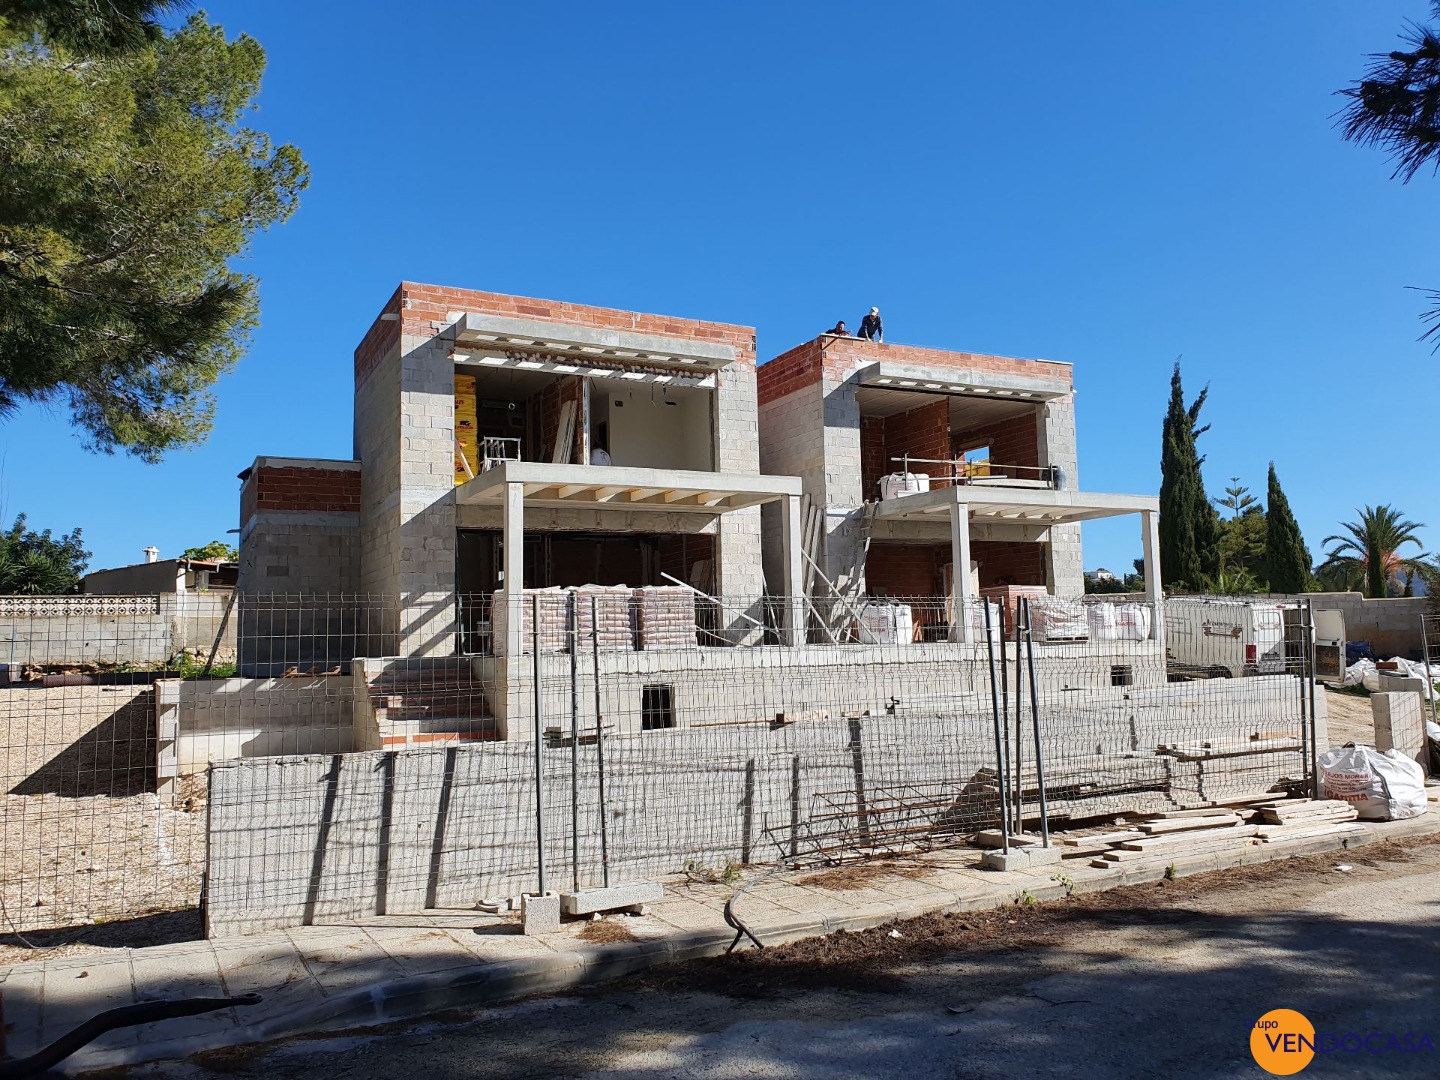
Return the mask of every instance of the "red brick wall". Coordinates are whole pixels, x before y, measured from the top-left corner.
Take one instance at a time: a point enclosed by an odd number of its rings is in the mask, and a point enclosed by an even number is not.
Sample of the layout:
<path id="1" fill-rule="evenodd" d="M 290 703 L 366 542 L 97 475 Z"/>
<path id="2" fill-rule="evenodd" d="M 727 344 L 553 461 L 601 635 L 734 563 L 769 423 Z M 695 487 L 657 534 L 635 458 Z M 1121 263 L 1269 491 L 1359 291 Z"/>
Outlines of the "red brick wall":
<path id="1" fill-rule="evenodd" d="M 906 454 L 914 457 L 946 460 L 950 459 L 949 397 L 939 397 L 934 401 L 903 413 L 894 414 L 885 418 L 885 435 L 884 460 L 885 472 L 899 471 L 900 465 L 889 459 Z M 935 476 L 944 475 L 944 467 L 920 464 L 913 467 L 911 471 L 926 473 Z"/>
<path id="2" fill-rule="evenodd" d="M 961 371 L 977 371 L 1071 380 L 1072 368 L 1071 364 L 890 344 L 879 344 L 856 338 L 824 337 L 817 340 L 823 350 L 823 365 L 838 374 L 851 371 L 862 365 L 879 361 Z"/>
<path id="3" fill-rule="evenodd" d="M 971 541 L 971 558 L 978 562 L 981 587 L 1004 584 L 1025 585 L 1045 585 L 1044 546 L 1038 543 L 979 541 Z"/>
<path id="4" fill-rule="evenodd" d="M 658 537 L 658 570 L 671 575 L 683 581 L 688 581 L 691 568 L 699 561 L 710 560 L 711 564 L 709 580 L 691 583 L 705 591 L 712 592 L 714 581 L 714 537 L 708 534 L 664 534 Z M 661 578 L 659 584 L 668 586 L 674 584 Z"/>
<path id="5" fill-rule="evenodd" d="M 550 462 L 558 430 L 561 410 L 565 401 L 573 401 L 575 405 L 570 451 L 566 460 L 570 463 L 581 463 L 582 429 L 585 419 L 581 411 L 583 403 L 583 379 L 578 376 L 567 376 L 550 383 L 530 399 L 531 414 L 529 422 L 536 439 L 526 450 L 526 456 L 533 460 Z"/>
<path id="6" fill-rule="evenodd" d="M 298 467 L 256 466 L 241 488 L 241 519 L 242 525 L 260 511 L 357 512 L 361 509 L 361 471 L 355 470 L 329 469 Z"/>
<path id="7" fill-rule="evenodd" d="M 1071 364 L 869 342 L 856 338 L 831 337 L 827 335 L 799 345 L 760 365 L 757 375 L 761 405 L 819 380 L 823 370 L 835 381 L 841 381 L 858 367 L 880 360 L 944 370 L 988 372 L 1063 379 L 1073 384 Z"/>
<path id="8" fill-rule="evenodd" d="M 755 364 L 755 332 L 753 327 L 596 307 L 475 290 L 402 282 L 381 313 L 398 313 L 402 318 L 397 322 L 376 321 L 356 351 L 356 379 L 357 387 L 400 333 L 431 337 L 437 330 L 431 323 L 448 321 L 449 312 L 462 311 L 516 318 L 540 319 L 589 328 L 626 330 L 662 336 L 731 345 L 735 349 L 737 366 L 753 368 Z"/>
<path id="9" fill-rule="evenodd" d="M 758 404 L 763 405 L 820 380 L 823 338 L 802 344 L 768 361 L 759 367 L 757 374 Z"/>
<path id="10" fill-rule="evenodd" d="M 355 386 L 359 387 L 399 339 L 401 323 L 399 319 L 384 320 L 383 315 L 398 315 L 403 301 L 404 284 L 402 284 L 385 304 L 380 314 L 355 351 Z"/>
<path id="11" fill-rule="evenodd" d="M 942 595 L 943 585 L 942 567 L 951 560 L 950 545 L 920 545 L 872 542 L 866 560 L 866 586 L 869 596 L 936 597 Z"/>
<path id="12" fill-rule="evenodd" d="M 944 583 L 943 567 L 952 561 L 950 544 L 936 545 L 871 542 L 866 565 L 866 590 L 871 596 L 936 597 L 943 595 Z M 971 541 L 971 558 L 979 564 L 980 587 L 1002 584 L 1045 585 L 1044 549 L 1042 544 L 981 541 Z"/>
<path id="13" fill-rule="evenodd" d="M 985 445 L 990 446 L 990 458 L 993 463 L 1004 465 L 1039 466 L 1038 413 L 1038 408 L 1025 415 L 1011 418 L 980 427 L 963 429 L 954 433 L 955 450 L 962 451 Z"/>

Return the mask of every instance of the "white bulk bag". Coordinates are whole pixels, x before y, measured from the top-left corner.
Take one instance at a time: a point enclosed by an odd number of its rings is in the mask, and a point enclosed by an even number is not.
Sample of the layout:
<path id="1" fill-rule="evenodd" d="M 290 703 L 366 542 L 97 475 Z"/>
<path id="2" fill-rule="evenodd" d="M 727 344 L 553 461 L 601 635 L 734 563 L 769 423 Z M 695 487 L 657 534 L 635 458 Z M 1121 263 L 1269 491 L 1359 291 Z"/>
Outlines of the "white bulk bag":
<path id="1" fill-rule="evenodd" d="M 1103 602 L 1086 605 L 1089 631 L 1092 639 L 1099 641 L 1142 641 L 1148 639 L 1150 631 L 1150 610 L 1141 604 Z"/>
<path id="2" fill-rule="evenodd" d="M 887 501 L 913 494 L 930 491 L 930 477 L 927 473 L 890 473 L 880 480 L 881 499 Z"/>
<path id="3" fill-rule="evenodd" d="M 1352 746 L 1334 749 L 1322 754 L 1319 759 L 1323 798 L 1341 800 L 1355 806 L 1359 818 L 1373 820 L 1400 820 L 1416 817 L 1426 812 L 1425 774 L 1420 765 L 1395 749 L 1382 753 L 1370 747 Z"/>

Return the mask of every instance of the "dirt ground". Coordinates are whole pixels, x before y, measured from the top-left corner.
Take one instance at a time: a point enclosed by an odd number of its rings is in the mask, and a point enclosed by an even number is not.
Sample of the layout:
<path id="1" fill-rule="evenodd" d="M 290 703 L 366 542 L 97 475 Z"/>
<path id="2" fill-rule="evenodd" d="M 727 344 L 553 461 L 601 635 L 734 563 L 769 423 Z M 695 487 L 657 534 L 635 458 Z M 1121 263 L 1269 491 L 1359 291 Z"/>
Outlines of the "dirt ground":
<path id="1" fill-rule="evenodd" d="M 147 686 L 81 686 L 73 687 L 0 689 L 0 895 L 0 963 L 24 957 L 15 933 L 52 928 L 79 928 L 108 919 L 134 920 L 159 912 L 196 908 L 205 848 L 203 786 L 188 792 L 177 808 L 162 804 L 156 793 L 155 692 Z"/>
<path id="2" fill-rule="evenodd" d="M 1328 713 L 1329 740 L 1332 747 L 1342 746 L 1349 742 L 1368 745 L 1374 745 L 1374 727 L 1371 706 L 1368 696 L 1357 694 L 1325 690 L 1325 696 Z"/>
<path id="3" fill-rule="evenodd" d="M 1427 837 L 986 912 L 928 916 L 870 930 L 658 969 L 581 994 L 533 1001 L 374 1033 L 214 1052 L 185 1063 L 117 1070 L 111 1076 L 148 1080 L 212 1080 L 235 1075 L 291 1080 L 325 1077 L 370 1080 L 409 1074 L 447 1080 L 582 1077 L 598 1080 L 747 1080 L 754 1077 L 835 1080 L 897 1076 L 913 1080 L 1194 1078 L 1261 1076 L 1247 1049 L 1254 1018 L 1273 1008 L 1298 1008 L 1322 1031 L 1424 1032 L 1440 1045 L 1434 1001 L 1440 960 L 1440 921 L 1433 904 L 1440 886 L 1440 838 Z M 1336 1054 L 1312 1067 L 1315 1075 L 1435 1077 L 1438 1055 Z"/>

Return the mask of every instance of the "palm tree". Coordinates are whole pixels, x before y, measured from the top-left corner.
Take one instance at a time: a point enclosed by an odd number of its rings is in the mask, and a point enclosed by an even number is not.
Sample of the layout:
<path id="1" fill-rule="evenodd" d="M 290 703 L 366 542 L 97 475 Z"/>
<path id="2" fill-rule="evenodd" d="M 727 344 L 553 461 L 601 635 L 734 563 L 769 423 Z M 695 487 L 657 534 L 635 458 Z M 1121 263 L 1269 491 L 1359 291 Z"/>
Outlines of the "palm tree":
<path id="1" fill-rule="evenodd" d="M 1425 526 L 1403 518 L 1403 513 L 1388 505 L 1366 506 L 1360 513 L 1360 522 L 1341 523 L 1347 535 L 1339 534 L 1326 537 L 1321 543 L 1336 545 L 1326 552 L 1326 562 L 1320 567 L 1344 574 L 1363 572 L 1366 597 L 1384 597 L 1388 594 L 1390 581 L 1403 570 L 1417 571 L 1423 564 L 1420 559 L 1403 557 L 1397 551 L 1406 544 L 1422 544 L 1415 532 Z"/>

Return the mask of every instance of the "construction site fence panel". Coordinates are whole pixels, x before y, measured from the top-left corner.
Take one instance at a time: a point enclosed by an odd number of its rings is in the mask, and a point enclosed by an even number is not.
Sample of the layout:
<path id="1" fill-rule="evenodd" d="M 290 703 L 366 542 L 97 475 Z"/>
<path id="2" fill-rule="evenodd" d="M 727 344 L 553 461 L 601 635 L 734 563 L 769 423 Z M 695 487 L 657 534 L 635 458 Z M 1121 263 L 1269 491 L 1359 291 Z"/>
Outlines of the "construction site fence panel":
<path id="1" fill-rule="evenodd" d="M 537 889 L 616 884 L 785 861 L 831 862 L 960 842 L 1010 813 L 1013 828 L 1038 829 L 1042 788 L 1052 828 L 1111 814 L 1187 806 L 1308 782 L 1316 716 L 1303 603 L 1281 608 L 1283 664 L 1221 676 L 1222 652 L 1177 664 L 1163 635 L 1187 617 L 1167 604 L 974 601 L 957 620 L 950 598 L 859 598 L 843 613 L 785 599 L 740 600 L 594 589 L 517 597 L 497 620 L 487 607 L 489 646 L 471 651 L 463 597 L 239 597 L 217 618 L 184 630 L 198 641 L 146 670 L 107 645 L 52 672 L 34 664 L 4 688 L 3 935 L 199 908 L 214 935 L 477 905 Z M 234 651 L 226 654 L 223 621 L 234 625 Z M 496 622 L 513 649 L 495 648 Z M 49 616 L 69 639 L 64 613 Z"/>

